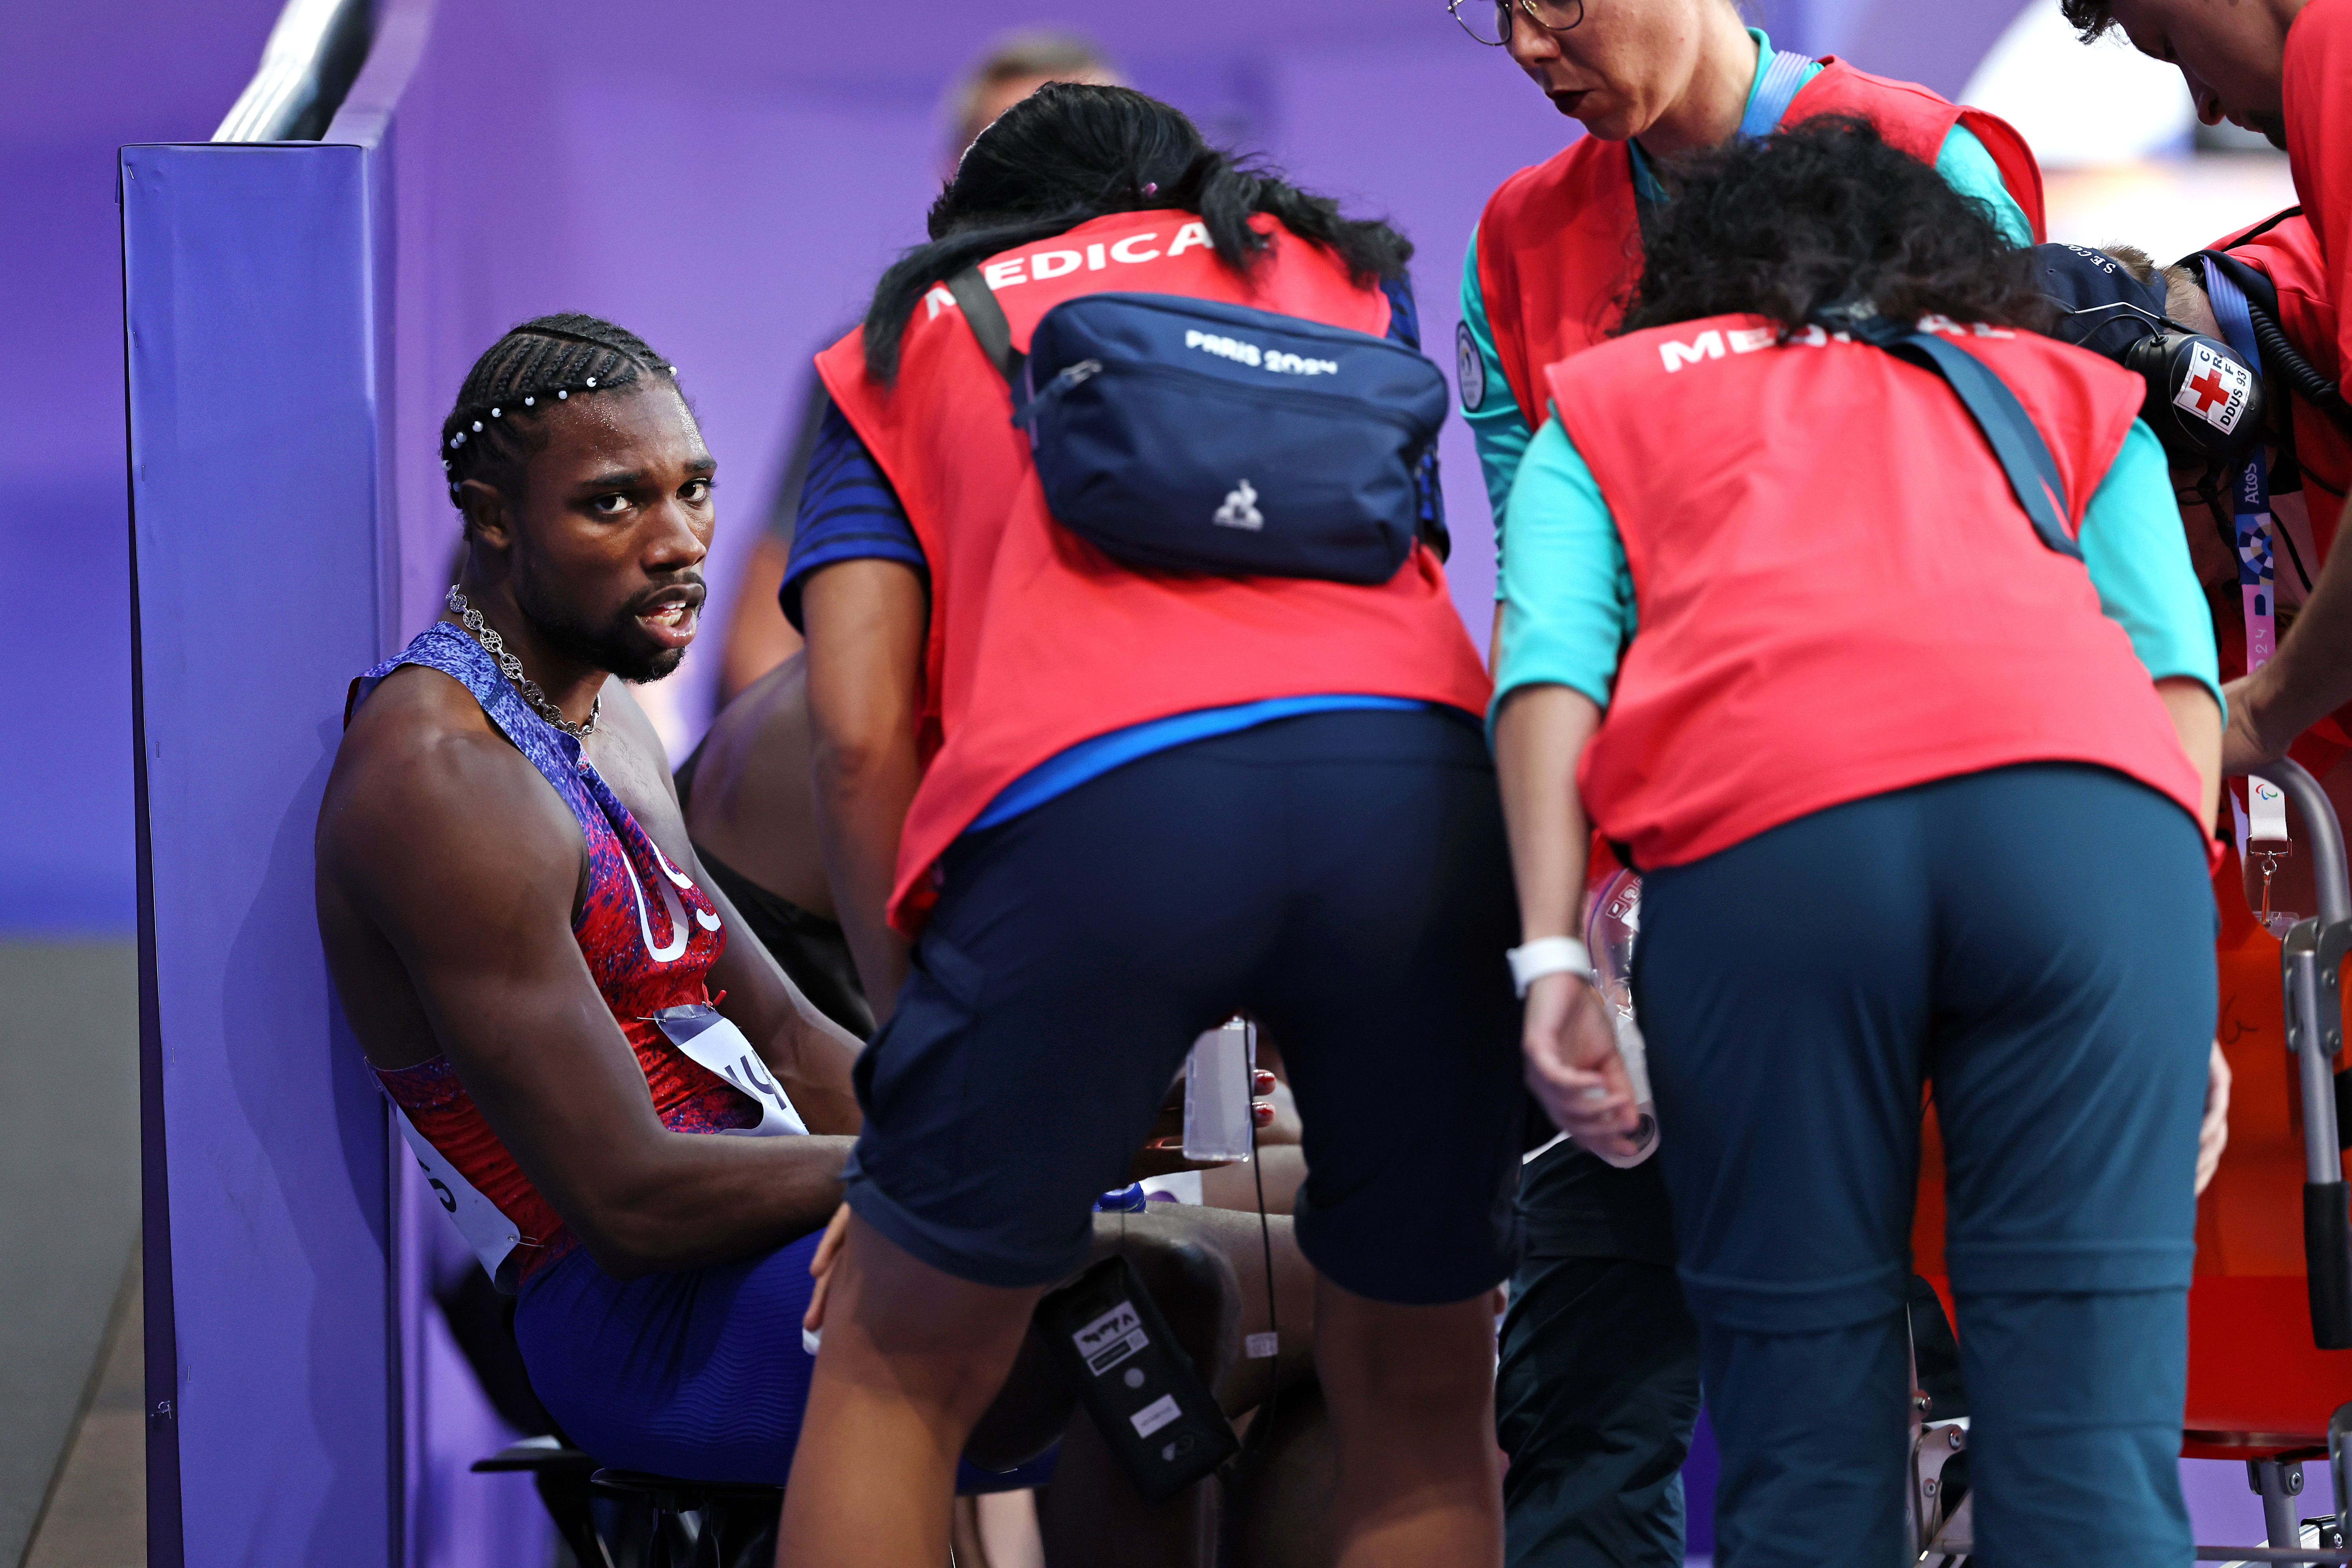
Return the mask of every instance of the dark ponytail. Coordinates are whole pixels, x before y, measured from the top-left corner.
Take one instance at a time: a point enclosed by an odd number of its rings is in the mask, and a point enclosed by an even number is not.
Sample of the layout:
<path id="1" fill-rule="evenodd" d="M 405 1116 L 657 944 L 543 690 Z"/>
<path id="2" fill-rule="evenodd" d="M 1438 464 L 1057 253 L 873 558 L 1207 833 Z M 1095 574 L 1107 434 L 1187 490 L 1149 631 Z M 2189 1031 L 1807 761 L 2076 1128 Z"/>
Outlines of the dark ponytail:
<path id="1" fill-rule="evenodd" d="M 1260 261 L 1270 242 L 1248 224 L 1259 213 L 1274 217 L 1296 236 L 1330 249 L 1360 283 L 1401 277 L 1413 251 L 1409 240 L 1383 223 L 1347 219 L 1330 199 L 1303 192 L 1270 170 L 1244 164 L 1207 145 L 1192 121 L 1175 109 L 1128 88 L 1050 82 L 1004 113 L 973 142 L 928 216 L 931 242 L 910 248 L 883 274 L 865 319 L 863 337 L 867 374 L 885 384 L 896 379 L 904 326 L 929 287 L 988 256 L 1058 235 L 1097 217 L 1125 211 L 1176 209 L 1199 215 L 1219 260 L 1238 272 Z"/>

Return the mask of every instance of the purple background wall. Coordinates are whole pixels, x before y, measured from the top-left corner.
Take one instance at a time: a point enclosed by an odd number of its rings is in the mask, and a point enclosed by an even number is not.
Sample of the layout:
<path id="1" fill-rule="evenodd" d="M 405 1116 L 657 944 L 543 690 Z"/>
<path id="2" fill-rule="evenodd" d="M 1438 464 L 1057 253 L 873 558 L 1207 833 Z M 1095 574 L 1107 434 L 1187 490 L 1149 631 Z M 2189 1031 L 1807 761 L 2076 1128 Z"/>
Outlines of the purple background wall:
<path id="1" fill-rule="evenodd" d="M 0 554 L 19 605 L 18 633 L 0 641 L 0 705 L 11 742 L 0 751 L 0 931 L 129 933 L 133 921 L 128 573 L 116 150 L 122 142 L 206 138 L 253 70 L 278 0 L 207 0 L 201 7 L 143 0 L 84 0 L 73 5 L 14 5 L 6 8 L 7 48 L 0 79 L 0 329 L 13 373 L 0 379 Z"/>
<path id="2" fill-rule="evenodd" d="M 446 10 L 402 118 L 402 508 L 411 541 L 405 625 L 420 619 L 441 574 L 449 518 L 434 495 L 430 430 L 471 355 L 512 320 L 550 308 L 601 310 L 644 331 L 684 366 L 725 469 L 727 519 L 712 575 L 730 579 L 777 465 L 782 430 L 805 354 L 856 311 L 863 289 L 893 249 L 916 234 L 940 152 L 935 97 L 956 66 L 1002 26 L 1054 19 L 1096 30 L 1144 85 L 1200 114 L 1218 134 L 1269 150 L 1301 175 L 1395 216 L 1423 246 L 1420 277 L 1432 348 L 1445 348 L 1454 269 L 1480 196 L 1507 171 L 1557 146 L 1565 127 L 1498 56 L 1464 40 L 1433 0 L 1366 0 L 1345 15 L 1236 0 L 1136 11 L 1000 0 L 928 14 L 919 26 L 866 8 L 721 0 L 656 9 L 616 0 L 479 0 Z M 0 387 L 0 552 L 40 605 L 0 652 L 1 706 L 20 742 L 0 758 L 0 933 L 130 932 L 133 916 L 121 348 L 113 153 L 122 142 L 204 139 L 252 72 L 278 0 L 81 0 L 77 5 L 14 7 L 0 110 L 0 313 L 18 373 Z M 1748 7 L 1788 45 L 1854 53 L 1878 68 L 1954 90 L 2011 7 L 1923 7 L 1895 0 L 1775 0 Z M 1458 426 L 1447 446 L 1465 602 L 1484 594 L 1483 500 Z M 707 690 L 708 658 L 680 679 Z"/>
<path id="3" fill-rule="evenodd" d="M 397 626 L 404 634 L 431 615 L 454 532 L 431 450 L 439 415 L 471 357 L 511 321 L 552 309 L 594 310 L 643 331 L 681 365 L 722 464 L 726 523 L 711 572 L 722 605 L 779 464 L 782 434 L 811 351 L 855 317 L 874 273 L 918 232 L 943 147 L 933 110 L 941 82 L 992 33 L 1013 24 L 1055 20 L 1095 30 L 1140 85 L 1192 110 L 1219 138 L 1267 151 L 1302 180 L 1391 216 L 1417 238 L 1426 342 L 1444 358 L 1460 250 L 1485 195 L 1509 170 L 1552 152 L 1570 130 L 1496 53 L 1470 45 L 1430 0 L 1364 0 L 1337 26 L 1328 11 L 1223 0 L 1137 14 L 1060 2 L 951 8 L 911 27 L 887 11 L 716 0 L 665 10 L 616 0 L 476 0 L 441 13 L 390 142 L 397 224 L 394 445 L 400 534 Z M 257 60 L 276 0 L 211 0 L 199 11 L 151 0 L 88 0 L 13 16 L 10 92 L 0 98 L 0 175 L 11 239 L 0 251 L 0 300 L 20 370 L 0 391 L 0 547 L 41 605 L 0 658 L 16 744 L 0 763 L 0 931 L 129 931 L 133 912 L 122 371 L 113 150 L 121 142 L 202 139 Z M 459 1562 L 491 1549 L 481 1521 L 529 1509 L 455 1467 L 499 1437 L 413 1310 L 406 1321 L 413 1561 Z M 1898 0 L 1780 0 L 1749 8 L 1785 46 L 1848 53 L 1873 68 L 1955 91 L 2011 7 L 1921 7 Z M 305 1401 L 282 1426 L 257 1410 L 254 1436 L 328 1466 L 318 1496 L 342 1495 L 376 1464 L 367 1435 Z M 1459 597 L 1482 642 L 1491 574 L 1476 466 L 1457 424 L 1446 447 Z M 312 1063 L 308 1079 L 245 1079 L 253 1125 L 275 1125 L 296 1092 L 348 1100 Z M 2232 1512 L 2228 1535 L 2252 1534 L 2251 1499 L 2221 1467 L 2196 1467 L 2204 1510 Z M 218 626 L 257 662 L 303 657 L 252 610 Z M 349 1283 L 341 1240 L 314 1247 L 295 1238 L 303 1264 Z M 340 1328 L 310 1313 L 307 1355 L 331 1364 Z M 344 1324 L 361 1362 L 381 1352 L 380 1329 Z M 265 542 L 232 568 L 266 577 L 280 559 Z M 708 689 L 709 659 L 681 679 Z M 344 1158 L 320 1147 L 284 1158 Z"/>
<path id="4" fill-rule="evenodd" d="M 1226 0 L 1133 13 L 1062 0 L 950 8 L 917 27 L 893 26 L 866 10 L 710 0 L 694 7 L 692 34 L 667 40 L 626 0 L 509 0 L 443 10 L 424 66 L 402 103 L 398 145 L 404 262 L 400 410 L 405 626 L 433 615 L 456 529 L 437 484 L 433 433 L 470 359 L 514 320 L 560 308 L 606 313 L 646 336 L 680 366 L 721 465 L 721 531 L 709 572 L 722 606 L 763 510 L 810 353 L 856 319 L 873 278 L 896 249 L 918 237 L 943 149 L 935 107 L 943 82 L 994 34 L 1013 23 L 1055 22 L 1086 29 L 1108 46 L 1139 86 L 1187 108 L 1219 139 L 1269 153 L 1302 181 L 1395 219 L 1423 247 L 1416 271 L 1430 352 L 1449 363 L 1460 256 L 1485 195 L 1511 170 L 1555 152 L 1571 130 L 1498 52 L 1468 41 L 1433 0 L 1365 0 L 1338 26 L 1318 8 Z M 2007 18 L 2002 5 L 1948 17 L 1886 0 L 1776 0 L 1748 8 L 1786 45 L 1884 49 L 1929 83 L 1953 91 Z M 1475 637 L 1485 643 L 1492 575 L 1486 505 L 1466 432 L 1456 421 L 1446 437 L 1447 493 L 1459 542 L 1453 579 Z M 707 717 L 717 637 L 676 677 L 691 733 Z"/>

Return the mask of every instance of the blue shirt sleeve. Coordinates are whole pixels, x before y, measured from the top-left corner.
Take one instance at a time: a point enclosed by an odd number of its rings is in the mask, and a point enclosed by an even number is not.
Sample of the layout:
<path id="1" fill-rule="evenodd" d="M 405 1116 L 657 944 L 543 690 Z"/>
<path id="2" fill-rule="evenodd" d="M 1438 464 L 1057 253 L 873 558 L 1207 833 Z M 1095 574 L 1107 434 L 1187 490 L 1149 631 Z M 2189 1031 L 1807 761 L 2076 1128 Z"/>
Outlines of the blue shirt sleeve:
<path id="1" fill-rule="evenodd" d="M 1510 495 L 1514 543 L 1502 563 L 1499 589 L 1505 606 L 1489 721 L 1513 689 L 1533 684 L 1567 684 L 1606 709 L 1620 659 L 1636 627 L 1635 595 L 1622 539 L 1594 476 L 1557 418 L 1550 418 L 1530 439 Z"/>
<path id="2" fill-rule="evenodd" d="M 783 613 L 795 629 L 803 629 L 802 594 L 806 579 L 819 569 L 848 560 L 878 559 L 902 562 L 928 578 L 928 560 L 893 487 L 845 416 L 828 400 L 802 487 L 791 552 L 779 597 Z"/>
<path id="3" fill-rule="evenodd" d="M 2221 703 L 2217 654 L 2210 610 L 2197 582 L 2161 446 L 2147 424 L 2137 420 L 2085 510 L 2079 542 L 2104 614 L 2124 628 L 2151 680 L 2182 677 L 2197 679 Z"/>
<path id="4" fill-rule="evenodd" d="M 1532 436 L 1507 382 L 1494 342 L 1478 274 L 1476 234 L 1475 230 L 1465 261 L 1461 295 L 1461 317 L 1456 343 L 1457 388 L 1464 418 L 1471 429 L 1489 499 L 1498 566 L 1502 557 L 1507 504 Z M 1496 596 L 1502 596 L 1499 569 Z"/>
<path id="5" fill-rule="evenodd" d="M 1963 125 L 1956 123 L 1946 136 L 1934 167 L 1950 188 L 1984 206 L 2006 238 L 2021 248 L 2034 244 L 2031 224 L 2009 190 L 1993 158 L 1979 138 Z"/>

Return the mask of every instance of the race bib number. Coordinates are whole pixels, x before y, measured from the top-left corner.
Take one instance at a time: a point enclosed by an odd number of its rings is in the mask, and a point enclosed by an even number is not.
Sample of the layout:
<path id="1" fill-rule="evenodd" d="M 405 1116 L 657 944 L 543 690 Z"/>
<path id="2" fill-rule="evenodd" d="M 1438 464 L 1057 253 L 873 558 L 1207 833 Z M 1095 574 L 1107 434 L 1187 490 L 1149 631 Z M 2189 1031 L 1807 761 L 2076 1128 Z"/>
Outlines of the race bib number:
<path id="1" fill-rule="evenodd" d="M 753 1136 L 807 1135 L 808 1130 L 785 1091 L 738 1027 L 709 1004 L 691 1004 L 661 1010 L 652 1016 L 664 1034 L 685 1055 L 752 1099 L 763 1114 L 754 1127 L 727 1130 L 734 1135 Z"/>
<path id="2" fill-rule="evenodd" d="M 412 1123 L 396 1103 L 392 1109 L 402 1136 L 425 1174 L 432 1190 L 498 1288 L 511 1294 L 515 1287 L 517 1268 L 509 1266 L 509 1259 L 520 1242 L 519 1226 L 469 1182 Z"/>

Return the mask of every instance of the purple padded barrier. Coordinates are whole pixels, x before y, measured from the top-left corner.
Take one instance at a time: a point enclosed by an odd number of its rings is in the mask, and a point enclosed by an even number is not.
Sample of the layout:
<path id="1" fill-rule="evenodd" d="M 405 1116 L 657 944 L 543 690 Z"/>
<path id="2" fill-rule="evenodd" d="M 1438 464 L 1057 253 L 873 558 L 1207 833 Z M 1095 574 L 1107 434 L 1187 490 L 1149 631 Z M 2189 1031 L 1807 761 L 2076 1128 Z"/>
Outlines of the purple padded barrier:
<path id="1" fill-rule="evenodd" d="M 389 618 L 388 471 L 380 459 L 388 418 L 385 161 L 362 146 L 130 146 L 121 156 L 131 477 L 144 1017 L 151 1565 L 383 1564 L 396 1560 L 399 1532 L 386 1120 L 382 1101 L 331 993 L 313 921 L 311 837 L 349 678 L 382 654 Z"/>

